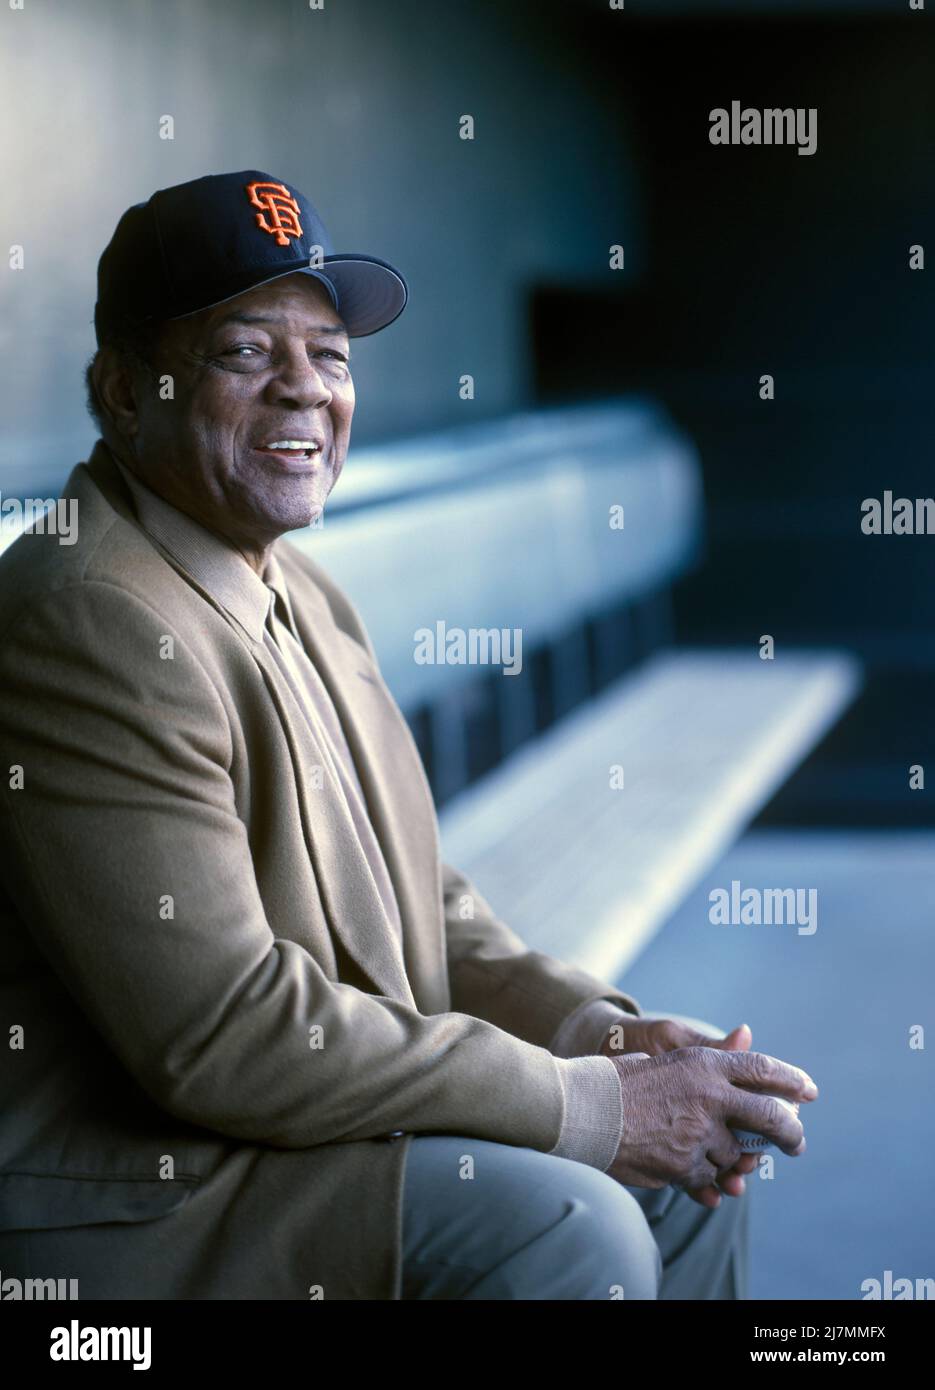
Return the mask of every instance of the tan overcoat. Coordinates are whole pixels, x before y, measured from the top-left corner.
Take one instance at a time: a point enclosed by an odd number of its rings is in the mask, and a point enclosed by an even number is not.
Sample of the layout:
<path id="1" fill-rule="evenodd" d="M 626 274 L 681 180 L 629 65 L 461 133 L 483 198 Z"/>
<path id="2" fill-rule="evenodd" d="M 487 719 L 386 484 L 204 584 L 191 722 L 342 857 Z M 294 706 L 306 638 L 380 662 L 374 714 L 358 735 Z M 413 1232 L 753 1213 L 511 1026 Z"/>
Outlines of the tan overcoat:
<path id="1" fill-rule="evenodd" d="M 318 566 L 283 539 L 276 545 L 301 635 L 339 711 L 398 900 L 404 946 L 389 931 L 372 876 L 340 796 L 309 774 L 322 762 L 306 721 L 276 693 L 267 653 L 140 528 L 120 472 L 101 441 L 68 480 L 63 497 L 77 501 L 78 540 L 63 546 L 56 534 L 25 534 L 0 560 L 0 1271 L 68 1276 L 45 1266 L 57 1251 L 81 1266 L 82 1297 L 253 1298 L 399 1298 L 403 1167 L 413 1132 L 464 1134 L 549 1151 L 560 1137 L 563 1087 L 547 1044 L 565 1015 L 586 999 L 607 997 L 635 1010 L 635 1001 L 592 976 L 525 947 L 462 876 L 441 862 L 434 805 L 412 737 L 379 672 L 371 644 L 353 604 Z"/>

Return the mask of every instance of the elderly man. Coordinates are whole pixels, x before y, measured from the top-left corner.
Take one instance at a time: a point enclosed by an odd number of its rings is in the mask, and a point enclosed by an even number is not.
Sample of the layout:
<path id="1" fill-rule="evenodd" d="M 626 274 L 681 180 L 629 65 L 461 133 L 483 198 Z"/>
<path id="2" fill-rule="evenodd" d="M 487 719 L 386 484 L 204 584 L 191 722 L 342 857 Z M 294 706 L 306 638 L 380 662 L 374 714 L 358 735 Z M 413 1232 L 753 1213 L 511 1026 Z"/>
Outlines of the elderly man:
<path id="1" fill-rule="evenodd" d="M 625 992 L 524 946 L 461 875 L 440 861 L 435 812 L 417 752 L 353 604 L 315 563 L 280 537 L 317 519 L 346 462 L 355 399 L 348 342 L 390 325 L 407 303 L 404 278 L 377 257 L 333 253 L 317 212 L 295 188 L 256 170 L 166 188 L 126 212 L 101 260 L 90 400 L 103 436 L 65 485 L 78 507 L 78 543 L 61 548 L 53 535 L 25 534 L 0 561 L 0 929 L 3 1016 L 10 1031 L 0 1110 L 0 1266 L 5 1276 L 78 1279 L 79 1298 L 474 1299 L 742 1298 L 745 1174 L 753 1169 L 730 1125 L 757 1131 L 790 1155 L 804 1148 L 801 1122 L 772 1098 L 813 1099 L 816 1088 L 799 1069 L 750 1050 L 751 1034 L 644 1015 Z"/>

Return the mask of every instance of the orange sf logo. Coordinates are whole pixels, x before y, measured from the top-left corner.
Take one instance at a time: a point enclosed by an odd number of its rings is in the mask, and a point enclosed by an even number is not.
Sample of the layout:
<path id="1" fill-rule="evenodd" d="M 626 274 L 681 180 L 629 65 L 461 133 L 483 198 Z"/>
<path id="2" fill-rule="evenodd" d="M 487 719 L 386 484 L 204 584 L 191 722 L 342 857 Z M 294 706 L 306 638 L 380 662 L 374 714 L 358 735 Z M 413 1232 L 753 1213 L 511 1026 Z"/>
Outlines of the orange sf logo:
<path id="1" fill-rule="evenodd" d="M 274 236 L 280 246 L 287 246 L 290 237 L 300 237 L 304 234 L 299 221 L 299 206 L 286 187 L 281 184 L 272 182 L 255 182 L 245 185 L 250 203 L 261 210 L 256 215 L 257 227 Z"/>

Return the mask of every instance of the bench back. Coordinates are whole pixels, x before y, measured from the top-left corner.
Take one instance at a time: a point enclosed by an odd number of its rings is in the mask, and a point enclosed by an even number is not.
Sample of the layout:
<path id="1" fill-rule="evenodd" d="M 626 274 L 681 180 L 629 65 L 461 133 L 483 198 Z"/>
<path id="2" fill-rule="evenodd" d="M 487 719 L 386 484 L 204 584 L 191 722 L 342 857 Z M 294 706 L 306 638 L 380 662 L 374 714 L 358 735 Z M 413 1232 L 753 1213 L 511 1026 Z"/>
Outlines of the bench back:
<path id="1" fill-rule="evenodd" d="M 411 723 L 418 710 L 429 710 L 437 724 L 433 741 L 446 743 L 428 760 L 437 796 L 449 796 L 467 776 L 464 748 L 454 754 L 461 696 L 472 681 L 497 673 L 504 691 L 505 748 L 536 731 L 530 657 L 547 648 L 563 652 L 554 665 L 556 684 L 584 692 L 586 655 L 581 636 L 588 622 L 663 593 L 697 555 L 703 526 L 700 471 L 694 450 L 658 407 L 647 401 L 625 399 L 528 413 L 353 452 L 320 526 L 288 535 L 345 588 L 368 627 L 385 679 Z M 486 660 L 522 661 L 522 676 L 506 677 Z M 465 635 L 464 661 L 450 645 L 459 630 Z M 566 693 L 553 702 L 558 712 L 576 697 Z"/>

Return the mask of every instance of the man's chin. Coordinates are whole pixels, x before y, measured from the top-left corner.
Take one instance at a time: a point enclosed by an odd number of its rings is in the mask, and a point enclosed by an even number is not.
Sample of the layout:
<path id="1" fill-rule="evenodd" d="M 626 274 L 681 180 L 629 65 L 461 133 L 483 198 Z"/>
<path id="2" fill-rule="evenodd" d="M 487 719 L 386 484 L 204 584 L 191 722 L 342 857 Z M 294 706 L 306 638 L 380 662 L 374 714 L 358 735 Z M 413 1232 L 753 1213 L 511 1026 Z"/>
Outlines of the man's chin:
<path id="1" fill-rule="evenodd" d="M 283 512 L 276 515 L 267 515 L 263 517 L 264 527 L 267 533 L 275 536 L 289 532 L 319 525 L 323 520 L 324 504 L 317 500 L 302 508 L 290 508 L 288 512 Z"/>
<path id="2" fill-rule="evenodd" d="M 320 524 L 330 488 L 326 490 L 321 484 L 321 480 L 303 480 L 304 486 L 297 479 L 278 487 L 274 493 L 255 499 L 256 520 L 263 532 L 278 534 Z"/>

